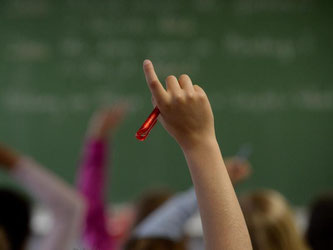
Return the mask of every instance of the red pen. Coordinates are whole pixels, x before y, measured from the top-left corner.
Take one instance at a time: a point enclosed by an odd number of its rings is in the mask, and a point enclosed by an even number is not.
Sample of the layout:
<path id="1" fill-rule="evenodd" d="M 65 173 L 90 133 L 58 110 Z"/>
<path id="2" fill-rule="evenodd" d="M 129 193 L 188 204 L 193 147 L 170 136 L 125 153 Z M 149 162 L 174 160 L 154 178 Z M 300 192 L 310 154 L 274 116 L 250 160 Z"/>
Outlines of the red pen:
<path id="1" fill-rule="evenodd" d="M 154 125 L 156 124 L 158 115 L 160 114 L 158 107 L 155 107 L 154 109 L 142 125 L 136 133 L 136 138 L 141 141 L 143 141 L 146 139 Z"/>

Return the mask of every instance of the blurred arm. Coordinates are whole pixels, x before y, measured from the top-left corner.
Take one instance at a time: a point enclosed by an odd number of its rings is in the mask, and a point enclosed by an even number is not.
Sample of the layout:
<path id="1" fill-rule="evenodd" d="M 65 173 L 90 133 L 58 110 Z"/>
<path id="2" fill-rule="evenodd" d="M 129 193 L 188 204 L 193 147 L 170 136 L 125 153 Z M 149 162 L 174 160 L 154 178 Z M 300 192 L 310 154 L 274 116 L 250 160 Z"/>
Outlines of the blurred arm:
<path id="1" fill-rule="evenodd" d="M 76 192 L 67 184 L 44 168 L 40 166 L 35 162 L 32 159 L 21 157 L 16 163 L 11 172 L 14 178 L 34 197 L 47 206 L 51 211 L 53 218 L 53 225 L 51 230 L 43 241 L 40 249 L 56 250 L 63 249 L 72 249 L 80 234 L 84 212 L 84 203 L 80 195 Z"/>
<path id="2" fill-rule="evenodd" d="M 13 151 L 0 144 L 0 167 L 1 167 L 6 170 L 10 170 L 14 168 L 19 159 L 19 155 Z"/>
<path id="3" fill-rule="evenodd" d="M 110 108 L 99 110 L 92 117 L 88 131 L 88 138 L 84 146 L 82 160 L 78 174 L 78 189 L 84 197 L 87 203 L 88 209 L 85 221 L 85 225 L 83 238 L 86 244 L 93 249 L 106 250 L 114 249 L 115 245 L 114 241 L 108 231 L 107 224 L 108 217 L 107 210 L 105 203 L 105 193 L 106 187 L 108 166 L 107 165 L 109 136 L 113 134 L 116 128 L 121 122 L 127 110 L 127 104 L 123 102 L 122 103 L 118 103 Z"/>
<path id="4" fill-rule="evenodd" d="M 87 141 L 84 148 L 83 160 L 78 173 L 78 189 L 85 198 L 87 205 L 87 212 L 85 220 L 85 224 L 83 238 L 85 243 L 90 247 L 102 250 L 107 249 L 111 249 L 113 244 L 107 229 L 107 213 L 105 205 L 104 196 L 106 177 L 106 170 L 107 146 L 107 141 L 104 139 L 95 139 L 93 138 Z"/>
<path id="5" fill-rule="evenodd" d="M 181 239 L 184 235 L 184 225 L 192 215 L 196 212 L 198 208 L 194 189 L 193 188 L 183 193 L 179 194 L 172 198 L 155 211 L 140 223 L 135 230 L 133 236 L 136 238 L 140 238 L 159 237 L 166 238 L 177 241 Z"/>

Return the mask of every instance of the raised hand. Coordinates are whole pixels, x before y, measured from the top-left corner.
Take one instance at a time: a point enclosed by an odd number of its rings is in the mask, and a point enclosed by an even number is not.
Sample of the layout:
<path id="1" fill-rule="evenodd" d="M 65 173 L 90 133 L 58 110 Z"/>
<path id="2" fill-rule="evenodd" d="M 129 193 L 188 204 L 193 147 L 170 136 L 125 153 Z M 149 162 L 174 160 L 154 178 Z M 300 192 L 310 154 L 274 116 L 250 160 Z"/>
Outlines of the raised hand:
<path id="1" fill-rule="evenodd" d="M 19 155 L 15 153 L 15 152 L 4 146 L 0 144 L 0 167 L 2 167 L 8 170 L 12 169 L 16 164 L 19 158 Z"/>
<path id="2" fill-rule="evenodd" d="M 129 106 L 130 105 L 126 102 L 119 102 L 117 103 L 111 107 L 104 108 L 100 110 L 97 111 L 93 116 L 90 122 L 89 130 L 88 132 L 89 136 L 97 138 L 105 138 L 107 137 L 114 132 L 116 128 L 120 125 L 126 114 Z"/>
<path id="3" fill-rule="evenodd" d="M 225 165 L 228 172 L 230 178 L 233 183 L 234 184 L 238 183 L 246 179 L 250 176 L 252 171 L 250 163 L 248 161 L 238 157 L 230 157 L 232 158 L 227 158 L 225 161 Z"/>
<path id="4" fill-rule="evenodd" d="M 175 76 L 171 75 L 166 78 L 166 90 L 159 80 L 154 70 L 153 64 L 149 60 L 145 60 L 143 66 L 144 71 L 147 83 L 152 95 L 153 103 L 157 105 L 161 113 L 160 121 L 171 136 L 175 138 L 182 148 L 186 148 L 204 139 L 215 139 L 214 120 L 210 104 L 207 96 L 203 89 L 197 85 L 193 85 L 189 76 L 184 74 L 177 79 Z"/>
<path id="5" fill-rule="evenodd" d="M 181 75 L 178 79 L 174 76 L 168 76 L 166 80 L 166 90 L 161 84 L 154 70 L 153 64 L 149 60 L 145 60 L 143 67 L 148 86 L 152 94 L 154 104 L 159 108 L 161 116 L 160 121 L 169 134 L 174 137 L 182 149 L 190 172 L 195 189 L 201 217 L 206 245 L 206 250 L 225 249 L 237 249 L 248 250 L 252 249 L 250 239 L 244 219 L 232 185 L 225 166 L 223 160 L 215 134 L 213 113 L 208 99 L 204 91 L 198 85 L 193 85 L 191 79 L 186 75 Z"/>

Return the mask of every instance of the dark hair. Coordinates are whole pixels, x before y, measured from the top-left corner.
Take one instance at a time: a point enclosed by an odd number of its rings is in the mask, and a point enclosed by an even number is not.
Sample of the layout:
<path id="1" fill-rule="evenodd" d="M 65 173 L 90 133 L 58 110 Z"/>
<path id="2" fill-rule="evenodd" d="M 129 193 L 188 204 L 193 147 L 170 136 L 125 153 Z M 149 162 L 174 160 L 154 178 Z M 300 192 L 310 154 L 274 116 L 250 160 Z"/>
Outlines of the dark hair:
<path id="1" fill-rule="evenodd" d="M 11 250 L 21 250 L 25 243 L 27 238 L 30 233 L 30 218 L 31 208 L 30 203 L 26 197 L 16 191 L 10 189 L 4 188 L 0 188 L 0 203 L 1 201 L 0 210 L 0 228 L 2 228 L 5 233 L 7 239 Z"/>
<path id="2" fill-rule="evenodd" d="M 321 196 L 314 201 L 311 206 L 310 211 L 310 216 L 308 229 L 306 235 L 307 240 L 309 244 L 313 250 L 320 250 L 333 249 L 333 240 L 332 236 L 333 230 L 333 193 L 327 194 Z"/>
<path id="3" fill-rule="evenodd" d="M 129 240 L 125 246 L 124 250 L 185 250 L 186 248 L 186 241 L 187 240 L 183 239 L 177 242 L 169 239 L 159 238 L 146 238 L 140 239 L 134 238 L 130 240 Z"/>
<path id="4" fill-rule="evenodd" d="M 150 213 L 154 211 L 159 207 L 172 196 L 172 192 L 166 189 L 157 189 L 153 190 L 150 190 L 143 193 L 137 202 L 136 207 L 136 218 L 134 222 L 134 227 L 136 226 L 144 220 Z"/>
<path id="5" fill-rule="evenodd" d="M 143 193 L 136 203 L 136 217 L 134 221 L 132 226 L 132 230 L 142 222 L 154 211 L 158 208 L 170 198 L 172 197 L 172 192 L 166 189 L 153 189 L 155 190 L 150 190 Z M 175 242 L 171 240 L 162 238 L 138 238 L 132 237 L 128 239 L 124 247 L 125 250 L 181 250 L 185 249 L 183 242 Z"/>

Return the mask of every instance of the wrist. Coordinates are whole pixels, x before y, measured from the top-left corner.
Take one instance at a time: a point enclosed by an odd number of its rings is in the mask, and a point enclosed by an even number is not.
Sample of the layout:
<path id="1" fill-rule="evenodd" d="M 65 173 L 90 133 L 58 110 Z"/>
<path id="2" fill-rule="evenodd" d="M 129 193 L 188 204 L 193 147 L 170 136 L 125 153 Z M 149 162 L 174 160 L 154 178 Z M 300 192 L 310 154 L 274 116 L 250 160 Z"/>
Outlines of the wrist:
<path id="1" fill-rule="evenodd" d="M 92 137 L 95 138 L 97 140 L 106 140 L 110 137 L 110 133 L 104 132 L 100 132 L 102 133 L 97 133 Z"/>
<path id="2" fill-rule="evenodd" d="M 204 152 L 215 151 L 217 148 L 219 151 L 219 146 L 216 138 L 215 135 L 210 135 L 212 136 L 207 136 L 198 138 L 194 140 L 190 140 L 182 143 L 180 143 L 181 148 L 183 151 L 185 155 L 190 154 L 192 154 L 198 152 Z"/>
<path id="3" fill-rule="evenodd" d="M 88 137 L 95 140 L 102 141 L 108 140 L 111 136 L 112 133 L 109 131 L 89 131 L 88 133 Z"/>

